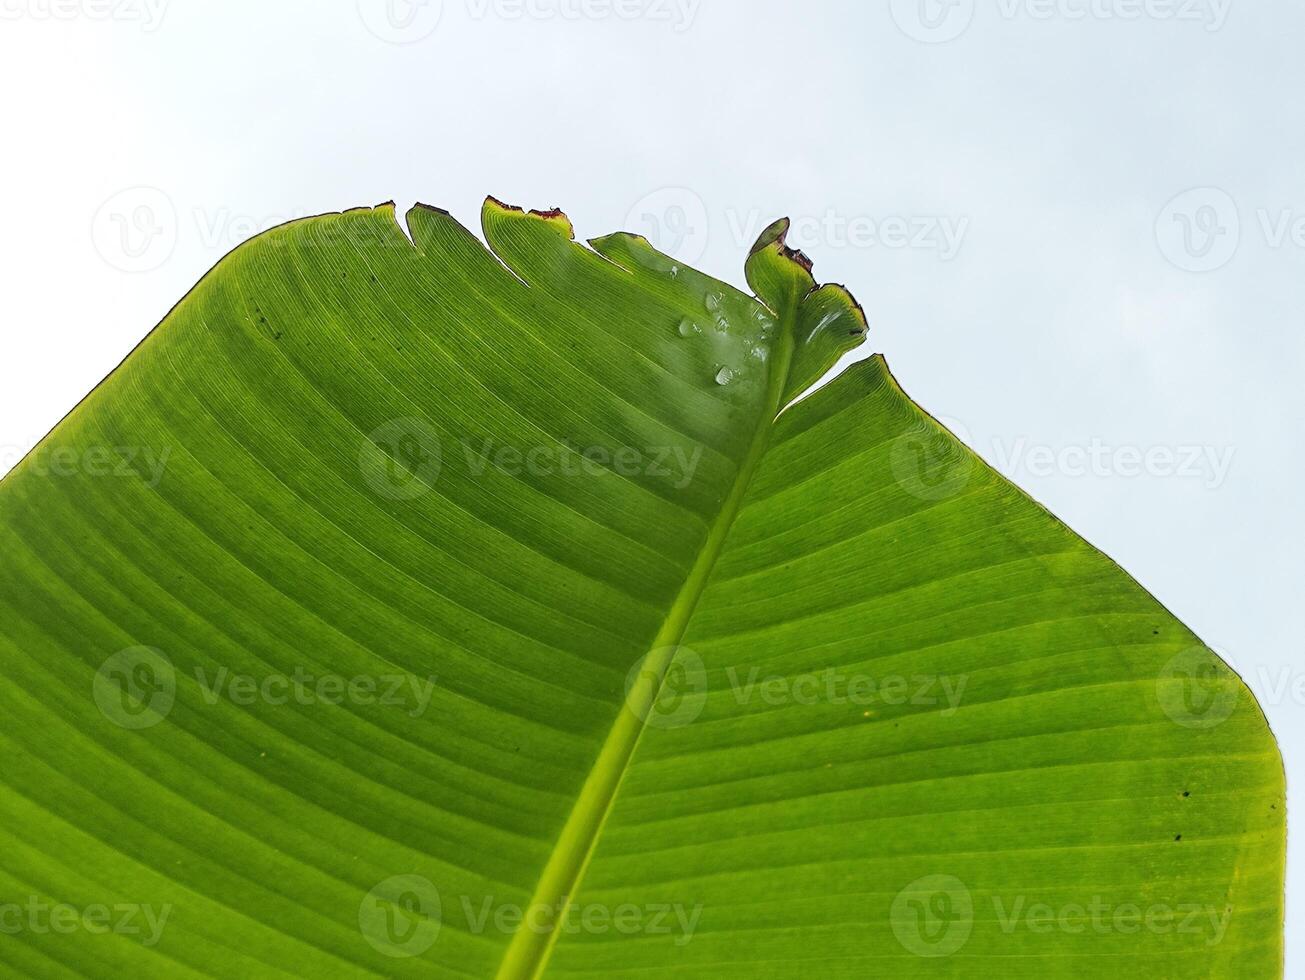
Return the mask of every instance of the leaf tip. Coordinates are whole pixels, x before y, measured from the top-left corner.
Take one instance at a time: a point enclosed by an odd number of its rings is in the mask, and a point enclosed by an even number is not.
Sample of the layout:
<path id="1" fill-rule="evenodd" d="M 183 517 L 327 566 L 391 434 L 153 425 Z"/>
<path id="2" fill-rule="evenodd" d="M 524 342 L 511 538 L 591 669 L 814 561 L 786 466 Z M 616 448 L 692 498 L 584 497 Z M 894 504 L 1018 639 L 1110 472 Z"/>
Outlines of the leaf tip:
<path id="1" fill-rule="evenodd" d="M 520 216 L 544 221 L 547 225 L 565 233 L 569 239 L 575 239 L 574 228 L 568 216 L 560 209 L 555 207 L 541 210 L 533 209 L 528 211 L 520 206 L 508 204 L 488 194 L 481 213 L 484 218 L 490 215 L 503 216 Z"/>
<path id="2" fill-rule="evenodd" d="M 791 248 L 787 244 L 787 235 L 791 228 L 791 220 L 787 217 L 782 217 L 771 224 L 761 233 L 749 252 L 749 257 L 754 256 L 773 245 L 780 256 L 796 263 L 808 273 L 812 272 L 814 265 L 811 259 L 800 250 Z"/>
<path id="3" fill-rule="evenodd" d="M 453 218 L 452 214 L 448 210 L 418 201 L 414 203 L 411 211 L 422 211 L 436 214 L 446 218 Z"/>
<path id="4" fill-rule="evenodd" d="M 783 242 L 790 228 L 791 224 L 789 217 L 781 217 L 775 221 L 763 230 L 749 251 L 749 255 L 755 254 L 774 242 Z"/>
<path id="5" fill-rule="evenodd" d="M 821 286 L 820 289 L 830 291 L 838 295 L 850 309 L 855 321 L 859 327 L 859 332 L 863 337 L 868 331 L 868 319 L 862 305 L 845 285 L 838 283 L 828 283 Z"/>

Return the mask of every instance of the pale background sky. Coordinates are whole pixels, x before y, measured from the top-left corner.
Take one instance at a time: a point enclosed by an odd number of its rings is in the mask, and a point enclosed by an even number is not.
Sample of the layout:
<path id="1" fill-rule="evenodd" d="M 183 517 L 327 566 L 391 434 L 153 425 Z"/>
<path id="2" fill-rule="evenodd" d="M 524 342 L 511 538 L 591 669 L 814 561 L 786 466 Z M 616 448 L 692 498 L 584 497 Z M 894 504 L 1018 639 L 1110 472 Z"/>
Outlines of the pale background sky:
<path id="1" fill-rule="evenodd" d="M 1302 506 L 1305 338 L 1305 5 L 1293 0 L 502 0 L 11 0 L 0 0 L 4 221 L 0 228 L 0 474 L 9 468 L 126 354 L 219 257 L 257 230 L 293 217 L 389 200 L 443 205 L 473 229 L 485 193 L 528 206 L 565 208 L 582 237 L 635 229 L 717 276 L 741 285 L 745 248 L 770 218 L 790 214 L 822 280 L 848 283 L 872 322 L 867 350 L 881 350 L 908 392 L 1033 495 L 1124 566 L 1247 677 L 1282 741 L 1296 815 L 1305 771 L 1305 671 L 1301 664 L 1305 510 Z M 1288 977 L 1305 972 L 1305 857 L 1293 841 L 1289 878 Z"/>

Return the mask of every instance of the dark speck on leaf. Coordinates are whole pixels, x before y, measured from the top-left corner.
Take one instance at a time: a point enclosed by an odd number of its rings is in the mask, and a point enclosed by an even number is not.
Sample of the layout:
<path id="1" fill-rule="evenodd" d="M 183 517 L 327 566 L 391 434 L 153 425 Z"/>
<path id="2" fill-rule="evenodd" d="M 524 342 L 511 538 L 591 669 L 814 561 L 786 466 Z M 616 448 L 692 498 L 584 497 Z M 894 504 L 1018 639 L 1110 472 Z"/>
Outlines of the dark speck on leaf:
<path id="1" fill-rule="evenodd" d="M 1179 834 L 1174 837 L 1174 841 L 1180 841 L 1182 840 L 1182 836 L 1183 835 Z"/>
<path id="2" fill-rule="evenodd" d="M 1190 791 L 1183 791 L 1182 796 L 1185 798 L 1190 797 Z"/>

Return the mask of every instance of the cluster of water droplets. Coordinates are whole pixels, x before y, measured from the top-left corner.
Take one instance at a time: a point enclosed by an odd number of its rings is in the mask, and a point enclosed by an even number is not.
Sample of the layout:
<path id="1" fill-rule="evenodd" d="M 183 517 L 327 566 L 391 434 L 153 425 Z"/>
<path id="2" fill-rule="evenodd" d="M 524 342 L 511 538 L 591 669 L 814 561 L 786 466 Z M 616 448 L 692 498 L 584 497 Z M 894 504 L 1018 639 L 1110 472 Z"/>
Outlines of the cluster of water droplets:
<path id="1" fill-rule="evenodd" d="M 776 326 L 776 321 L 761 306 L 757 305 L 752 308 L 752 316 L 756 324 L 756 334 L 757 340 L 750 342 L 748 349 L 748 356 L 759 361 L 764 361 L 769 353 L 769 344 Z"/>
<path id="2" fill-rule="evenodd" d="M 717 385 L 724 386 L 731 384 L 749 369 L 744 365 L 737 363 L 739 352 L 745 361 L 764 362 L 769 354 L 769 341 L 775 327 L 775 322 L 762 307 L 753 305 L 748 314 L 754 321 L 746 330 L 739 330 L 739 315 L 731 319 L 727 298 L 723 293 L 711 292 L 705 298 L 705 317 L 684 316 L 675 328 L 679 338 L 715 338 L 713 346 L 720 355 L 734 354 L 734 363 L 725 363 L 724 357 L 717 361 L 712 378 Z"/>
<path id="3" fill-rule="evenodd" d="M 724 333 L 729 331 L 729 320 L 723 308 L 724 304 L 724 298 L 722 294 L 716 293 L 709 293 L 706 298 L 705 305 L 708 312 L 712 316 L 717 330 Z"/>

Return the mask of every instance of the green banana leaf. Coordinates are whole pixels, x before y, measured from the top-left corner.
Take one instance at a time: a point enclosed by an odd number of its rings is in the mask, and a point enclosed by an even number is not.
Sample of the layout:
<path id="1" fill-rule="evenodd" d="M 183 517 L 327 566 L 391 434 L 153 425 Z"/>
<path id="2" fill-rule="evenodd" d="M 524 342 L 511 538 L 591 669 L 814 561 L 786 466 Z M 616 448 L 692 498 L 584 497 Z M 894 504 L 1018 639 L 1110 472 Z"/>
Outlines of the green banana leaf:
<path id="1" fill-rule="evenodd" d="M 1284 778 L 1277 746 L 1253 697 L 1233 673 L 1124 572 L 983 463 L 902 393 L 879 355 L 808 391 L 867 331 L 862 310 L 842 286 L 819 286 L 776 222 L 746 258 L 752 298 L 621 233 L 580 245 L 561 212 L 525 212 L 488 200 L 481 218 L 489 249 L 445 212 L 418 205 L 401 225 L 390 205 L 290 222 L 235 249 L 0 485 L 0 975 L 30 977 L 1274 977 L 1283 971 Z"/>

